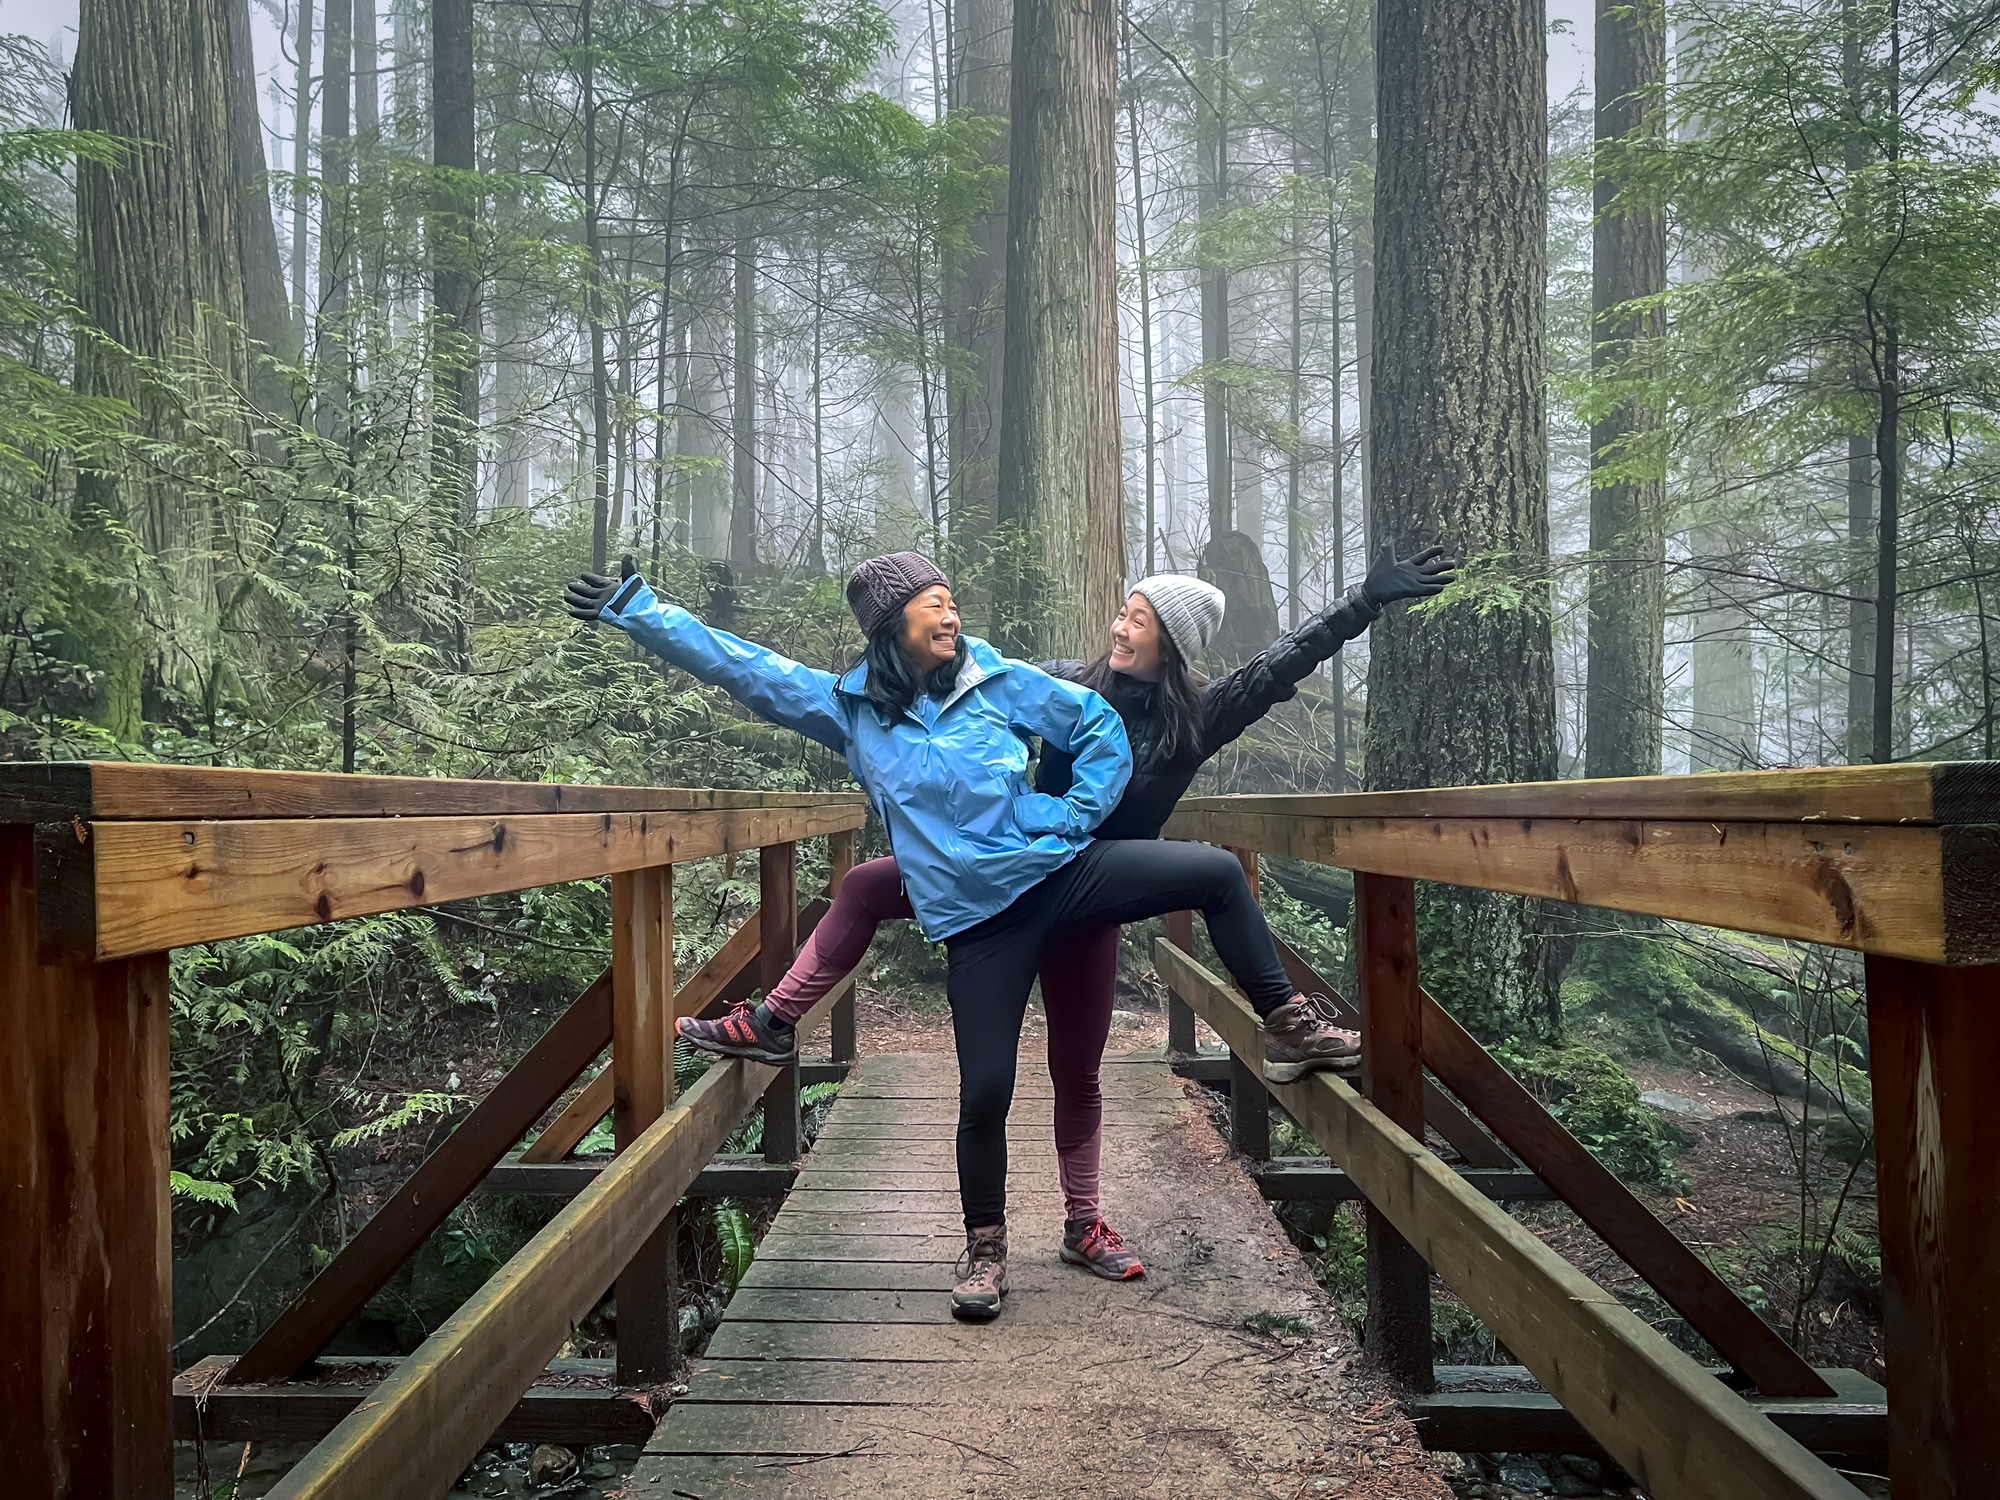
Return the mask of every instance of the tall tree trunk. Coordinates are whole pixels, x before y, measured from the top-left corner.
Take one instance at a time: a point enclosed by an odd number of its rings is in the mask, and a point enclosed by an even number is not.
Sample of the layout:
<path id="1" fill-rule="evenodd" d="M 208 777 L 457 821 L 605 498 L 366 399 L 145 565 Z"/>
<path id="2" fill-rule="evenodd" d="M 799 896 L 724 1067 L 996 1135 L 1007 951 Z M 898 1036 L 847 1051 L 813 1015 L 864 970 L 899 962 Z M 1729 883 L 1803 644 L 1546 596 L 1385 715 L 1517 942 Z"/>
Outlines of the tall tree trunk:
<path id="1" fill-rule="evenodd" d="M 228 0 L 229 45 L 236 64 L 230 76 L 228 103 L 232 158 L 241 196 L 238 221 L 239 253 L 243 269 L 245 326 L 251 338 L 280 359 L 296 357 L 297 342 L 286 293 L 269 192 L 262 120 L 257 101 L 249 0 Z M 260 403 L 271 409 L 283 398 L 285 386 L 260 368 L 252 382 Z"/>
<path id="2" fill-rule="evenodd" d="M 1117 40 L 1112 6 L 1077 7 L 1058 0 L 1024 0 L 1015 9 L 1011 104 L 1013 122 L 1006 297 L 1006 348 L 999 492 L 1000 522 L 1015 532 L 1021 556 L 999 635 L 1006 648 L 1018 655 L 1085 656 L 1119 606 L 1123 567 L 1115 223 L 1115 109 Z"/>
<path id="3" fill-rule="evenodd" d="M 740 234 L 736 239 L 733 260 L 733 405 L 731 425 L 732 479 L 728 558 L 740 583 L 758 567 L 758 537 L 756 507 L 756 370 L 755 281 L 756 245 L 753 238 Z"/>
<path id="4" fill-rule="evenodd" d="M 814 251 L 814 287 L 810 381 L 813 474 L 808 566 L 813 575 L 823 575 L 827 569 L 825 542 L 825 448 L 823 382 L 825 299 L 825 252 L 823 244 L 816 241 Z"/>
<path id="5" fill-rule="evenodd" d="M 376 319 L 387 315 L 387 282 L 386 205 L 384 199 L 381 113 L 380 46 L 376 0 L 354 0 L 354 58 L 355 156 L 359 186 L 357 221 L 362 274 L 370 307 Z"/>
<path id="6" fill-rule="evenodd" d="M 474 557 L 472 534 L 476 520 L 480 321 L 472 228 L 479 211 L 479 196 L 467 179 L 476 168 L 475 123 L 474 25 L 472 0 L 431 0 L 431 96 L 433 107 L 433 161 L 437 173 L 436 206 L 429 228 L 435 318 L 440 326 L 435 361 L 433 463 L 438 481 L 455 503 L 460 533 L 454 646 L 461 666 L 469 661 Z"/>
<path id="7" fill-rule="evenodd" d="M 82 165 L 78 172 L 79 299 L 86 323 L 106 341 L 78 340 L 77 389 L 130 403 L 141 435 L 170 441 L 181 431 L 178 402 L 138 378 L 132 358 L 161 361 L 202 381 L 210 370 L 231 384 L 246 376 L 245 350 L 229 327 L 246 319 L 241 231 L 242 187 L 235 168 L 229 105 L 234 67 L 228 7 L 220 0 L 84 0 L 71 85 L 75 125 L 134 143 L 116 166 Z M 183 702 L 212 696 L 223 661 L 214 560 L 219 551 L 213 504 L 113 449 L 78 478 L 75 512 L 80 544 L 103 581 L 78 600 L 69 644 L 101 677 L 95 717 L 122 743 L 139 739 L 148 682 Z"/>
<path id="8" fill-rule="evenodd" d="M 1212 374 L 1202 385 L 1209 528 L 1211 542 L 1236 528 L 1228 387 L 1217 375 L 1230 356 L 1230 277 L 1219 252 L 1210 245 L 1203 248 L 1200 288 L 1200 314 L 1203 364 Z M 1199 55 L 1216 60 L 1220 66 L 1208 72 L 1206 99 L 1199 101 L 1197 217 L 1205 222 L 1228 211 L 1229 133 L 1226 104 L 1228 37 L 1227 0 L 1215 0 L 1216 16 L 1203 15 L 1196 25 L 1196 45 Z"/>
<path id="9" fill-rule="evenodd" d="M 609 377 L 605 345 L 605 309 L 603 256 L 599 226 L 600 202 L 595 55 L 592 0 L 582 0 L 579 8 L 581 109 L 584 168 L 583 222 L 586 258 L 588 332 L 591 366 L 592 567 L 601 574 L 608 568 L 610 435 Z"/>
<path id="10" fill-rule="evenodd" d="M 1285 525 L 1286 550 L 1287 628 L 1296 630 L 1301 618 L 1302 559 L 1304 540 L 1301 507 L 1302 451 L 1301 412 L 1301 389 L 1303 377 L 1303 320 L 1299 226 L 1295 218 L 1290 226 L 1292 242 L 1288 281 L 1290 321 L 1287 415 L 1291 436 L 1287 459 Z M 1295 174 L 1300 172 L 1299 164 L 1294 164 Z"/>
<path id="11" fill-rule="evenodd" d="M 310 170 L 312 61 L 314 48 L 313 0 L 299 0 L 296 46 L 297 63 L 294 102 L 294 126 L 291 242 L 290 247 L 291 300 L 298 313 L 298 327 L 302 332 L 308 325 L 308 275 L 311 260 L 309 210 L 311 194 L 307 185 Z"/>
<path id="12" fill-rule="evenodd" d="M 1439 542 L 1461 557 L 1494 552 L 1509 560 L 1523 596 L 1514 608 L 1485 609 L 1469 603 L 1417 618 L 1393 609 L 1371 629 L 1366 783 L 1375 789 L 1549 779 L 1556 769 L 1544 400 L 1547 169 L 1544 8 L 1539 0 L 1409 0 L 1380 11 L 1378 57 L 1379 166 L 1375 207 L 1376 325 L 1397 331 L 1374 351 L 1373 451 L 1376 536 L 1403 548 Z M 1483 1035 L 1554 1035 L 1559 1028 L 1546 917 L 1533 900 L 1428 886 L 1419 904 L 1427 980 L 1443 1000 Z"/>
<path id="13" fill-rule="evenodd" d="M 1846 471 L 1849 571 L 1848 633 L 1845 755 L 1849 763 L 1868 763 L 1873 751 L 1873 673 L 1876 614 L 1873 601 L 1875 539 L 1873 445 L 1867 434 L 1854 434 L 1848 438 Z"/>
<path id="14" fill-rule="evenodd" d="M 347 331 L 345 325 L 354 249 L 351 194 L 352 144 L 351 114 L 352 0 L 326 0 L 324 42 L 325 69 L 321 93 L 321 166 L 322 188 L 319 313 L 321 324 L 316 342 L 319 349 L 321 395 L 318 418 L 321 437 L 332 437 L 345 429 Z"/>
<path id="15" fill-rule="evenodd" d="M 1875 621 L 1873 600 L 1875 540 L 1873 446 L 1867 433 L 1854 433 L 1848 438 L 1846 475 L 1849 569 L 1846 759 L 1850 763 L 1866 763 L 1874 752 L 1873 699 Z M 1842 73 L 1848 106 L 1848 128 L 1843 163 L 1851 184 L 1859 182 L 1867 161 L 1867 93 L 1858 20 L 1859 0 L 1841 0 L 1845 27 Z M 1869 372 L 1857 368 L 1853 379 L 1858 392 L 1868 388 Z"/>
<path id="16" fill-rule="evenodd" d="M 969 227 L 970 244 L 948 263 L 945 307 L 962 360 L 947 373 L 947 444 L 950 481 L 949 522 L 955 558 L 972 570 L 962 583 L 963 604 L 983 612 L 988 602 L 981 597 L 987 540 L 998 517 L 999 429 L 1004 373 L 1004 302 L 1007 255 L 1008 193 L 1005 180 Z M 1004 167 L 1008 164 L 1013 0 L 952 0 L 950 95 L 952 109 L 992 121 L 997 128 L 981 148 L 982 163 Z"/>
<path id="17" fill-rule="evenodd" d="M 1879 476 L 1879 515 L 1876 534 L 1876 586 L 1871 759 L 1878 764 L 1894 761 L 1895 720 L 1894 709 L 1896 624 L 1899 599 L 1898 567 L 1900 491 L 1903 462 L 1900 411 L 1899 331 L 1892 312 L 1878 358 L 1879 411 L 1875 442 L 1876 469 Z"/>
<path id="18" fill-rule="evenodd" d="M 1328 477 L 1331 533 L 1325 548 L 1328 572 L 1325 586 L 1327 597 L 1338 598 L 1345 590 L 1346 507 L 1345 458 L 1342 379 L 1344 358 L 1341 319 L 1341 215 L 1332 191 L 1353 156 L 1351 96 L 1348 102 L 1348 141 L 1344 151 L 1336 143 L 1329 99 L 1322 142 L 1322 167 L 1329 184 L 1330 200 L 1325 223 L 1325 242 L 1328 297 L 1328 366 L 1332 376 L 1328 407 L 1329 449 L 1333 457 Z M 1349 716 L 1346 699 L 1346 653 L 1337 653 L 1326 663 L 1333 725 L 1335 792 L 1347 791 L 1349 772 Z M 1347 237 L 1349 256 L 1359 262 L 1360 235 L 1350 230 Z M 1350 97 L 1359 85 L 1351 70 L 1343 84 Z"/>
<path id="19" fill-rule="evenodd" d="M 1665 557 L 1664 476 L 1649 457 L 1644 476 L 1604 480 L 1602 471 L 1636 461 L 1627 448 L 1658 428 L 1656 411 L 1627 402 L 1593 424 L 1585 747 L 1586 775 L 1596 777 L 1646 776 L 1660 772 L 1664 687 Z M 1613 315 L 1621 305 L 1665 292 L 1667 263 L 1664 213 L 1650 206 L 1611 212 L 1620 184 L 1601 171 L 1596 182 L 1593 257 L 1594 370 L 1611 371 L 1630 366 L 1641 341 L 1656 340 L 1664 333 L 1664 312 Z M 1666 77 L 1666 37 L 1663 13 L 1656 5 L 1598 0 L 1595 53 L 1596 137 L 1614 143 L 1657 123 L 1657 91 Z"/>
<path id="20" fill-rule="evenodd" d="M 1360 494 L 1361 552 L 1364 561 L 1373 556 L 1373 423 L 1375 276 L 1373 194 L 1362 194 L 1357 199 L 1355 220 L 1350 231 L 1358 425 Z M 1348 80 L 1347 145 L 1350 169 L 1359 166 L 1372 177 L 1375 170 L 1376 36 L 1380 12 L 1371 5 L 1365 32 L 1366 43 Z"/>
<path id="21" fill-rule="evenodd" d="M 1149 257 L 1147 208 L 1143 180 L 1135 70 L 1128 10 L 1124 10 L 1124 50 L 1132 178 L 1136 276 L 1141 350 L 1142 410 L 1144 429 L 1144 569 L 1149 576 L 1158 571 L 1156 541 L 1160 532 L 1156 505 L 1157 432 L 1153 353 L 1154 339 Z"/>

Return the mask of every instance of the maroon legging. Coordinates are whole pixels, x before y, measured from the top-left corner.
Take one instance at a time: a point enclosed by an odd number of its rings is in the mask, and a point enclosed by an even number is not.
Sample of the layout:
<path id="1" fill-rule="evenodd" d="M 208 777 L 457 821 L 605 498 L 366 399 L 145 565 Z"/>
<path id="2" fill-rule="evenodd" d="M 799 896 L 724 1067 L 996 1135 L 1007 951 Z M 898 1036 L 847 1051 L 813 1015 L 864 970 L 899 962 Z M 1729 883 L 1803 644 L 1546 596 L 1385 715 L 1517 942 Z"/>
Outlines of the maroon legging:
<path id="1" fill-rule="evenodd" d="M 1055 1096 L 1054 1125 L 1059 1177 L 1069 1220 L 1098 1217 L 1102 1122 L 1101 1061 L 1110 1028 L 1120 931 L 1116 924 L 1063 928 L 1047 939 L 1038 969 L 1049 1028 L 1048 1065 Z M 815 927 L 787 975 L 766 997 L 773 1014 L 793 1025 L 863 959 L 880 922 L 914 916 L 893 857 L 864 862 L 849 872 L 828 912 Z"/>

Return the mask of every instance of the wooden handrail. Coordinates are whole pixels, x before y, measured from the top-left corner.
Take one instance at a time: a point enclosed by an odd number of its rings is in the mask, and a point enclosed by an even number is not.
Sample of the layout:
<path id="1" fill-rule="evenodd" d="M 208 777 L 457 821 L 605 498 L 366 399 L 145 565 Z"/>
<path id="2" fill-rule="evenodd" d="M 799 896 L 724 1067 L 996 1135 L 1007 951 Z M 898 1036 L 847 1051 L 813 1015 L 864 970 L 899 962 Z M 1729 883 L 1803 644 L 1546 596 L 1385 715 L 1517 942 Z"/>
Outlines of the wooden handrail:
<path id="1" fill-rule="evenodd" d="M 1179 804 L 1184 809 L 1226 805 L 1239 811 L 1356 818 L 1526 818 L 1788 822 L 1920 825 L 2000 822 L 2000 762 L 1914 763 L 1479 785 L 1378 792 L 1190 798 Z"/>
<path id="2" fill-rule="evenodd" d="M 859 799 L 722 811 L 214 821 L 108 821 L 37 825 L 36 902 L 43 950 L 83 952 L 105 959 L 677 863 L 859 827 L 867 808 Z"/>
<path id="3" fill-rule="evenodd" d="M 1977 965 L 2000 960 L 2000 765 L 1970 763 L 1587 782 L 1301 797 L 1212 797 L 1185 800 L 1167 826 L 1166 835 L 1261 851 L 1367 872 L 1541 897 L 1940 964 Z M 1786 789 L 1796 777 L 1807 790 Z"/>
<path id="4" fill-rule="evenodd" d="M 859 792 L 809 793 L 727 789 L 613 786 L 309 772 L 107 762 L 0 763 L 0 822 L 54 822 L 110 820 L 276 819 L 313 817 L 492 816 L 544 813 L 743 810 L 769 807 L 850 806 L 866 801 Z"/>
<path id="5" fill-rule="evenodd" d="M 1314 1073 L 1294 1084 L 1270 1085 L 1271 1092 L 1450 1286 L 1650 1495 L 1662 1500 L 1860 1500 L 1858 1491 L 1500 1209 L 1335 1074 Z M 1162 939 L 1154 945 L 1158 972 L 1238 1055 L 1256 1057 L 1263 1047 L 1258 1020 L 1245 1000 L 1182 950 Z"/>

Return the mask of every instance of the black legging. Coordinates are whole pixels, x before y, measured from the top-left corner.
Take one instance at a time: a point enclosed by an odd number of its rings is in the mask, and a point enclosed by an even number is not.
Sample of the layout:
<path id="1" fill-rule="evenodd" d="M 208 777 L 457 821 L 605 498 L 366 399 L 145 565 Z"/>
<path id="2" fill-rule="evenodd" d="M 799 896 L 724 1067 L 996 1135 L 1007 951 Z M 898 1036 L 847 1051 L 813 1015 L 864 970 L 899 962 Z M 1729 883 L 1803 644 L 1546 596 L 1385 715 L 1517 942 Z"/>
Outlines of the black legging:
<path id="1" fill-rule="evenodd" d="M 1294 993 L 1277 956 L 1267 924 L 1234 855 L 1213 846 L 1156 840 L 1099 840 L 994 916 L 948 939 L 948 989 L 960 1076 L 960 1107 L 956 1149 L 962 1205 L 967 1228 L 1004 1224 L 1007 1166 L 1006 1123 L 1013 1096 L 1018 1045 L 1028 997 L 1047 936 L 1069 924 L 1122 924 L 1180 910 L 1201 909 L 1218 954 L 1261 1016 L 1288 1002 Z"/>

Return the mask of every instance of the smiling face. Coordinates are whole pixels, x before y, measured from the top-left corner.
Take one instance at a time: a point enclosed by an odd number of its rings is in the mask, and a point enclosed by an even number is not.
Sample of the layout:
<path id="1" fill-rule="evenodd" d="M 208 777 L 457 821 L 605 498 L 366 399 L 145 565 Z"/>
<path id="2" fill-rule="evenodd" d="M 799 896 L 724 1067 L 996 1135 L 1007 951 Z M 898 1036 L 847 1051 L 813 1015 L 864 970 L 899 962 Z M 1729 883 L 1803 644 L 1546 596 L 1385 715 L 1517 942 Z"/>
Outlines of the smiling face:
<path id="1" fill-rule="evenodd" d="M 899 642 L 908 659 L 921 675 L 953 660 L 956 654 L 960 624 L 958 612 L 950 589 L 942 584 L 925 589 L 904 606 Z"/>
<path id="2" fill-rule="evenodd" d="M 1129 596 L 1112 625 L 1109 664 L 1112 669 L 1143 681 L 1158 681 L 1162 671 L 1163 639 L 1160 624 L 1151 604 L 1143 594 L 1135 592 Z"/>

